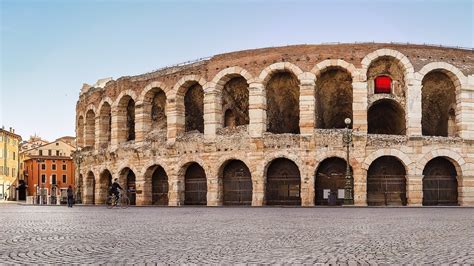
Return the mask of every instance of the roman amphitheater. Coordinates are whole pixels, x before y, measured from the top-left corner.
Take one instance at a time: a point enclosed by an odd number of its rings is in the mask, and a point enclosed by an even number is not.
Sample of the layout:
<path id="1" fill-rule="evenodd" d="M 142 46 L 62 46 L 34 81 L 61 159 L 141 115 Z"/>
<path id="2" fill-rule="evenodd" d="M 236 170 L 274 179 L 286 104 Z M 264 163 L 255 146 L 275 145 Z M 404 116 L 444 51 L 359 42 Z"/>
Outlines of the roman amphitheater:
<path id="1" fill-rule="evenodd" d="M 103 204 L 112 178 L 118 178 L 121 185 L 130 189 L 131 204 L 140 205 L 205 205 L 210 206 L 233 205 L 297 205 L 304 206 L 353 204 L 357 206 L 378 206 L 393 205 L 414 206 L 451 205 L 474 206 L 474 50 L 422 45 L 365 43 L 351 44 L 300 45 L 232 52 L 135 76 L 101 80 L 92 86 L 84 84 L 76 108 L 76 134 L 80 149 L 75 156 L 78 161 L 78 183 L 84 204 Z M 347 146 L 350 170 L 346 172 Z"/>

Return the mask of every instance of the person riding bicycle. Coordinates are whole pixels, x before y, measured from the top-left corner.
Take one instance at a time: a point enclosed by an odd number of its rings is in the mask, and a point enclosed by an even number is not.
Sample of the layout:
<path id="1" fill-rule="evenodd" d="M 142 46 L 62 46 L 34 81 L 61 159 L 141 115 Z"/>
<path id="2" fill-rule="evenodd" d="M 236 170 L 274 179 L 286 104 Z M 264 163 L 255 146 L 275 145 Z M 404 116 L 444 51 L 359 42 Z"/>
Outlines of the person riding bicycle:
<path id="1" fill-rule="evenodd" d="M 112 183 L 110 191 L 111 191 L 111 194 L 115 195 L 116 202 L 119 198 L 119 190 L 122 190 L 122 188 L 118 182 L 118 180 L 119 179 L 115 178 L 113 183 Z"/>

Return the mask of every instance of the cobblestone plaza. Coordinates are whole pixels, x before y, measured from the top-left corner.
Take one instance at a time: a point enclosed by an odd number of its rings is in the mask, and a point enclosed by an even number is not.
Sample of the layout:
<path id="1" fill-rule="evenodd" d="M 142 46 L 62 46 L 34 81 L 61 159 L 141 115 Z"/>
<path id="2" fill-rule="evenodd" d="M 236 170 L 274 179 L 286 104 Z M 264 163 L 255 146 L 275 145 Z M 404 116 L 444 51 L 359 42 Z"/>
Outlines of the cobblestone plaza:
<path id="1" fill-rule="evenodd" d="M 474 208 L 274 208 L 270 207 L 256 208 L 162 207 L 132 207 L 128 209 L 107 209 L 102 206 L 87 207 L 77 206 L 71 209 L 60 206 L 28 206 L 3 203 L 0 207 L 0 262 L 5 263 L 43 263 L 47 264 L 70 263 L 247 263 L 350 263 L 451 263 L 474 264 Z"/>

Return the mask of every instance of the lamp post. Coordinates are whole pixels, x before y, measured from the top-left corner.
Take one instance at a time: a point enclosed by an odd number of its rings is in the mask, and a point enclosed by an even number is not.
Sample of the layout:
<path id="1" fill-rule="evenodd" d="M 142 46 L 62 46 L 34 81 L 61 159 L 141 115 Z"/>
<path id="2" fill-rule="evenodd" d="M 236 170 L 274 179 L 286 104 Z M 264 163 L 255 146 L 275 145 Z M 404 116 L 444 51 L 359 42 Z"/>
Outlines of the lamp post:
<path id="1" fill-rule="evenodd" d="M 346 125 L 343 135 L 342 139 L 345 147 L 346 147 L 346 168 L 344 192 L 344 205 L 351 205 L 353 204 L 353 200 L 352 181 L 353 180 L 352 173 L 350 168 L 349 159 L 349 155 L 350 147 L 352 143 L 352 130 L 348 127 L 351 123 L 351 119 L 347 117 L 344 121 Z"/>
<path id="2" fill-rule="evenodd" d="M 38 172 L 37 181 L 37 185 L 36 189 L 37 197 L 37 204 L 38 204 L 42 205 L 43 201 L 42 200 L 42 193 L 40 189 L 40 167 L 40 163 L 44 162 L 44 159 L 37 158 L 39 159 L 36 160 L 37 162 L 38 169 L 37 174 Z"/>
<path id="3" fill-rule="evenodd" d="M 79 148 L 78 150 L 74 157 L 76 162 L 78 171 L 78 175 L 76 179 L 77 180 L 76 185 L 77 183 L 76 198 L 76 203 L 82 203 L 81 194 L 81 182 L 82 184 L 80 177 L 81 173 L 80 170 L 80 166 L 83 160 L 83 157 Z"/>

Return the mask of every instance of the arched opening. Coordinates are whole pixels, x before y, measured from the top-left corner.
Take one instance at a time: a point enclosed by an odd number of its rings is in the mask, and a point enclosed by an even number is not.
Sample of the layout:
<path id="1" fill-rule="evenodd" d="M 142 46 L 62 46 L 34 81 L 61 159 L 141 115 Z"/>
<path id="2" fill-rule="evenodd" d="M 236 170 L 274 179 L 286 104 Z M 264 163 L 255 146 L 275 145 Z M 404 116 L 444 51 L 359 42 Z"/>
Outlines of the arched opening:
<path id="1" fill-rule="evenodd" d="M 436 157 L 427 163 L 423 171 L 423 205 L 428 206 L 449 206 L 458 205 L 458 191 L 457 172 L 455 166 L 448 159 L 441 157 Z"/>
<path id="2" fill-rule="evenodd" d="M 167 126 L 166 106 L 167 102 L 166 94 L 162 89 L 158 88 L 154 88 L 147 92 L 144 98 L 144 104 L 145 122 L 147 130 L 153 134 L 166 134 Z"/>
<path id="3" fill-rule="evenodd" d="M 95 143 L 95 114 L 93 110 L 88 110 L 86 114 L 86 130 L 85 143 L 85 147 L 93 147 Z"/>
<path id="4" fill-rule="evenodd" d="M 248 84 L 245 78 L 239 76 L 231 79 L 224 85 L 222 93 L 223 110 L 225 110 L 224 123 L 224 127 L 234 127 L 249 124 L 249 95 Z"/>
<path id="5" fill-rule="evenodd" d="M 346 178 L 346 164 L 347 164 L 345 160 L 337 157 L 332 157 L 324 160 L 319 165 L 316 173 L 315 188 L 316 195 L 315 196 L 315 205 L 340 205 L 344 204 L 344 198 Z"/>
<path id="6" fill-rule="evenodd" d="M 225 111 L 224 126 L 224 127 L 228 127 L 232 128 L 236 127 L 236 119 L 234 114 L 232 110 L 230 109 L 229 109 Z"/>
<path id="7" fill-rule="evenodd" d="M 454 136 L 456 133 L 455 112 L 456 100 L 455 85 L 448 75 L 440 71 L 433 71 L 424 76 L 422 83 L 422 134 L 426 136 Z"/>
<path id="8" fill-rule="evenodd" d="M 77 123 L 77 142 L 79 147 L 84 147 L 84 120 L 83 116 L 79 116 Z"/>
<path id="9" fill-rule="evenodd" d="M 85 193 L 84 203 L 87 204 L 95 204 L 95 177 L 92 171 L 89 171 L 86 176 Z"/>
<path id="10" fill-rule="evenodd" d="M 397 59 L 393 57 L 389 56 L 381 56 L 372 62 L 369 67 L 367 71 L 367 77 L 369 88 L 370 95 L 382 93 L 389 94 L 395 97 L 405 98 L 405 71 L 403 66 L 401 62 Z"/>
<path id="11" fill-rule="evenodd" d="M 242 161 L 238 160 L 233 160 L 226 163 L 221 176 L 223 183 L 223 205 L 251 205 L 252 201 L 252 183 L 250 171 L 246 165 Z"/>
<path id="12" fill-rule="evenodd" d="M 185 205 L 207 205 L 207 182 L 206 175 L 204 169 L 200 165 L 196 163 L 192 163 L 187 167 L 185 175 Z"/>
<path id="13" fill-rule="evenodd" d="M 300 172 L 297 165 L 291 160 L 284 158 L 277 158 L 271 162 L 267 170 L 266 181 L 266 205 L 301 205 L 300 188 Z"/>
<path id="14" fill-rule="evenodd" d="M 316 126 L 318 128 L 326 129 L 341 128 L 345 128 L 344 118 L 348 118 L 353 119 L 352 112 L 353 93 L 352 84 L 352 75 L 347 71 L 340 68 L 330 68 L 325 71 L 317 78 L 316 85 Z"/>
<path id="15" fill-rule="evenodd" d="M 134 173 L 130 168 L 126 167 L 120 172 L 120 185 L 121 185 L 123 189 L 125 189 L 130 200 L 130 205 L 136 205 L 136 177 Z"/>
<path id="16" fill-rule="evenodd" d="M 111 187 L 112 181 L 112 176 L 109 170 L 106 169 L 100 174 L 98 188 L 98 195 L 96 200 L 96 204 L 104 204 L 108 195 L 109 195 L 109 188 Z"/>
<path id="17" fill-rule="evenodd" d="M 168 204 L 168 189 L 169 191 L 168 177 L 166 172 L 163 167 L 159 166 L 160 165 L 155 165 L 149 170 L 152 170 L 151 182 L 152 184 L 152 204 L 154 205 L 158 205 L 167 206 Z"/>
<path id="18" fill-rule="evenodd" d="M 299 82 L 296 76 L 289 72 L 278 72 L 273 74 L 266 86 L 267 114 L 267 131 L 273 133 L 280 134 L 287 133 L 300 134 L 299 125 Z"/>
<path id="19" fill-rule="evenodd" d="M 105 102 L 102 106 L 100 111 L 99 118 L 99 143 L 101 148 L 105 148 L 108 147 L 111 141 L 111 107 L 109 103 Z"/>
<path id="20" fill-rule="evenodd" d="M 375 102 L 368 110 L 368 134 L 378 134 L 401 135 L 406 135 L 406 130 L 405 113 L 398 103 L 392 100 L 383 99 Z"/>
<path id="21" fill-rule="evenodd" d="M 185 132 L 196 131 L 203 133 L 204 131 L 204 92 L 202 86 L 196 83 L 189 87 L 185 94 L 184 98 L 185 110 Z"/>
<path id="22" fill-rule="evenodd" d="M 390 156 L 382 156 L 375 160 L 370 166 L 368 170 L 367 183 L 367 204 L 370 206 L 405 205 L 407 204 L 406 193 L 406 171 L 404 165 L 396 157 Z"/>
<path id="23" fill-rule="evenodd" d="M 119 143 L 125 142 L 127 141 L 131 141 L 135 139 L 135 102 L 130 96 L 126 95 L 120 99 L 118 106 L 117 115 L 118 124 L 117 126 Z"/>

